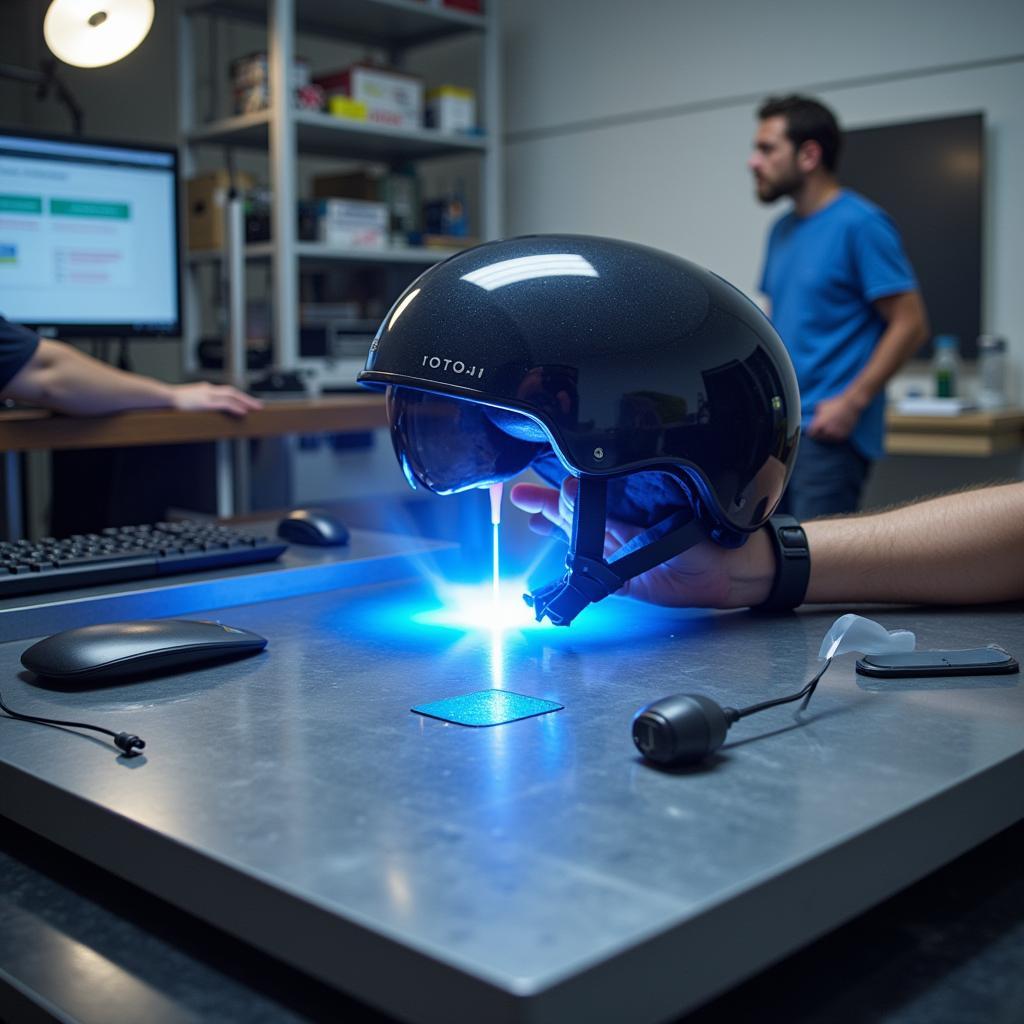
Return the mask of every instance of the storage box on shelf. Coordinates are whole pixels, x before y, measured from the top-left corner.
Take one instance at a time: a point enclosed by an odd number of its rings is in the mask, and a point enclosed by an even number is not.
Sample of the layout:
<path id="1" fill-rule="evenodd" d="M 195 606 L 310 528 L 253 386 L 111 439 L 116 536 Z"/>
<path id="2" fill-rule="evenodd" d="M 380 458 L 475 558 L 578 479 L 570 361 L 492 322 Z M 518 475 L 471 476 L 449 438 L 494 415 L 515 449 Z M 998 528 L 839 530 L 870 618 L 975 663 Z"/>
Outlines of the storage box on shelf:
<path id="1" fill-rule="evenodd" d="M 444 85 L 428 91 L 425 112 L 425 125 L 444 133 L 472 133 L 477 131 L 476 110 L 476 100 L 474 90 L 451 85 Z"/>
<path id="2" fill-rule="evenodd" d="M 342 71 L 316 77 L 316 83 L 323 91 L 329 103 L 334 98 L 340 96 L 365 107 L 365 118 L 369 123 L 407 129 L 420 127 L 423 122 L 423 81 L 417 76 L 405 74 L 392 69 L 366 64 L 356 64 Z"/>
<path id="3" fill-rule="evenodd" d="M 359 199 L 383 203 L 387 208 L 391 244 L 402 245 L 409 244 L 421 229 L 420 202 L 420 187 L 415 173 L 408 169 L 374 174 L 366 170 L 319 175 L 313 178 L 313 193 L 316 198 L 336 198 Z"/>
<path id="4" fill-rule="evenodd" d="M 225 208 L 232 183 L 231 175 L 224 169 L 196 176 L 187 182 L 187 234 L 189 250 L 219 250 L 224 246 Z M 234 187 L 244 191 L 253 187 L 253 181 L 250 175 L 238 172 L 234 177 Z"/>
<path id="5" fill-rule="evenodd" d="M 233 109 L 235 114 L 245 114 L 269 108 L 271 100 L 268 56 L 264 51 L 239 58 L 231 63 L 230 68 L 233 96 Z M 304 57 L 296 57 L 293 62 L 291 84 L 295 106 L 300 109 L 321 110 L 324 104 L 324 95 L 322 89 L 311 82 L 310 64 Z"/>

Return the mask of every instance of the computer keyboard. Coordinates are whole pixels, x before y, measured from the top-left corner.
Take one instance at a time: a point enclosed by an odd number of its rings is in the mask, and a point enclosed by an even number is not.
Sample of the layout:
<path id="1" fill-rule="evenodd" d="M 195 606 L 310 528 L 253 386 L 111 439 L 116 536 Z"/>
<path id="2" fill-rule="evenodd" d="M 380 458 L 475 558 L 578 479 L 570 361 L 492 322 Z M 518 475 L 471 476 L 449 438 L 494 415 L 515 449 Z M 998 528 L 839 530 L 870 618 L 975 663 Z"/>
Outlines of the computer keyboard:
<path id="1" fill-rule="evenodd" d="M 196 522 L 162 522 L 150 525 L 109 528 L 98 534 L 74 535 L 65 539 L 45 538 L 39 541 L 0 542 L 0 599 L 28 594 L 219 568 L 276 559 L 288 546 L 280 540 L 212 523 Z"/>

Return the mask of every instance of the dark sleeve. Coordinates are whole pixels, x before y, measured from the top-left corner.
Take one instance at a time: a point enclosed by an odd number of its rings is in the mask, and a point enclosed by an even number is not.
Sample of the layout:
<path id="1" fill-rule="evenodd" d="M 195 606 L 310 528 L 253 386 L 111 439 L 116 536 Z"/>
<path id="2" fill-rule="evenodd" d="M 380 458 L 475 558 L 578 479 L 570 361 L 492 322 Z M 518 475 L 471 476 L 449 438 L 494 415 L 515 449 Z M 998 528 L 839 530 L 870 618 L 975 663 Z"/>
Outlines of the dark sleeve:
<path id="1" fill-rule="evenodd" d="M 34 354 L 40 339 L 33 331 L 20 325 L 12 323 L 0 316 L 0 392 L 4 389 L 13 378 L 28 362 Z"/>

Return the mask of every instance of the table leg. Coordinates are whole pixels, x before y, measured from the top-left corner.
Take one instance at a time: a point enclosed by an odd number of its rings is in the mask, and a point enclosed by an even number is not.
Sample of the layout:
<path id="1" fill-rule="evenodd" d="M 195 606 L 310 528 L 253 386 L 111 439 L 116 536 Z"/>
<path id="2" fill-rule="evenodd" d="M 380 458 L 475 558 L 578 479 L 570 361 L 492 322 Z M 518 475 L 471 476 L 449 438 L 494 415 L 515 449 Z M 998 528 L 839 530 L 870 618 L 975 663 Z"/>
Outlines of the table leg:
<path id="1" fill-rule="evenodd" d="M 247 515 L 251 510 L 251 478 L 249 454 L 249 441 L 245 439 L 238 439 L 232 442 L 234 449 L 234 489 L 235 497 L 234 502 L 236 515 Z"/>
<path id="2" fill-rule="evenodd" d="M 217 514 L 219 518 L 228 518 L 236 515 L 235 502 L 233 452 L 232 441 L 225 439 L 221 439 L 216 442 L 216 496 Z"/>
<path id="3" fill-rule="evenodd" d="M 20 452 L 4 452 L 4 505 L 6 525 L 7 539 L 13 541 L 21 539 L 24 535 L 24 527 L 22 501 L 21 472 Z"/>

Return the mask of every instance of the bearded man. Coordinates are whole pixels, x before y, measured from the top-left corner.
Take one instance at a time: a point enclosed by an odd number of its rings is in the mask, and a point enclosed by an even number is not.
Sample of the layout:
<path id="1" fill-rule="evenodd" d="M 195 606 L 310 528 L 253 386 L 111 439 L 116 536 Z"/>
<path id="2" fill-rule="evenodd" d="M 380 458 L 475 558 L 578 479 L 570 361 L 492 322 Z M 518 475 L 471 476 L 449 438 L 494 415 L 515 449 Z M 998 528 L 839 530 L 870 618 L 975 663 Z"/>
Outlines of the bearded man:
<path id="1" fill-rule="evenodd" d="M 769 300 L 768 314 L 787 347 L 797 373 L 802 403 L 802 435 L 795 469 L 780 509 L 801 520 L 856 511 L 872 462 L 883 454 L 885 385 L 927 338 L 929 331 L 924 303 L 896 226 L 885 212 L 853 191 L 841 187 L 836 173 L 843 135 L 833 112 L 815 99 L 796 95 L 768 99 L 757 112 L 758 126 L 748 166 L 754 176 L 757 198 L 766 204 L 788 196 L 793 207 L 774 224 L 769 235 L 760 287 Z"/>

